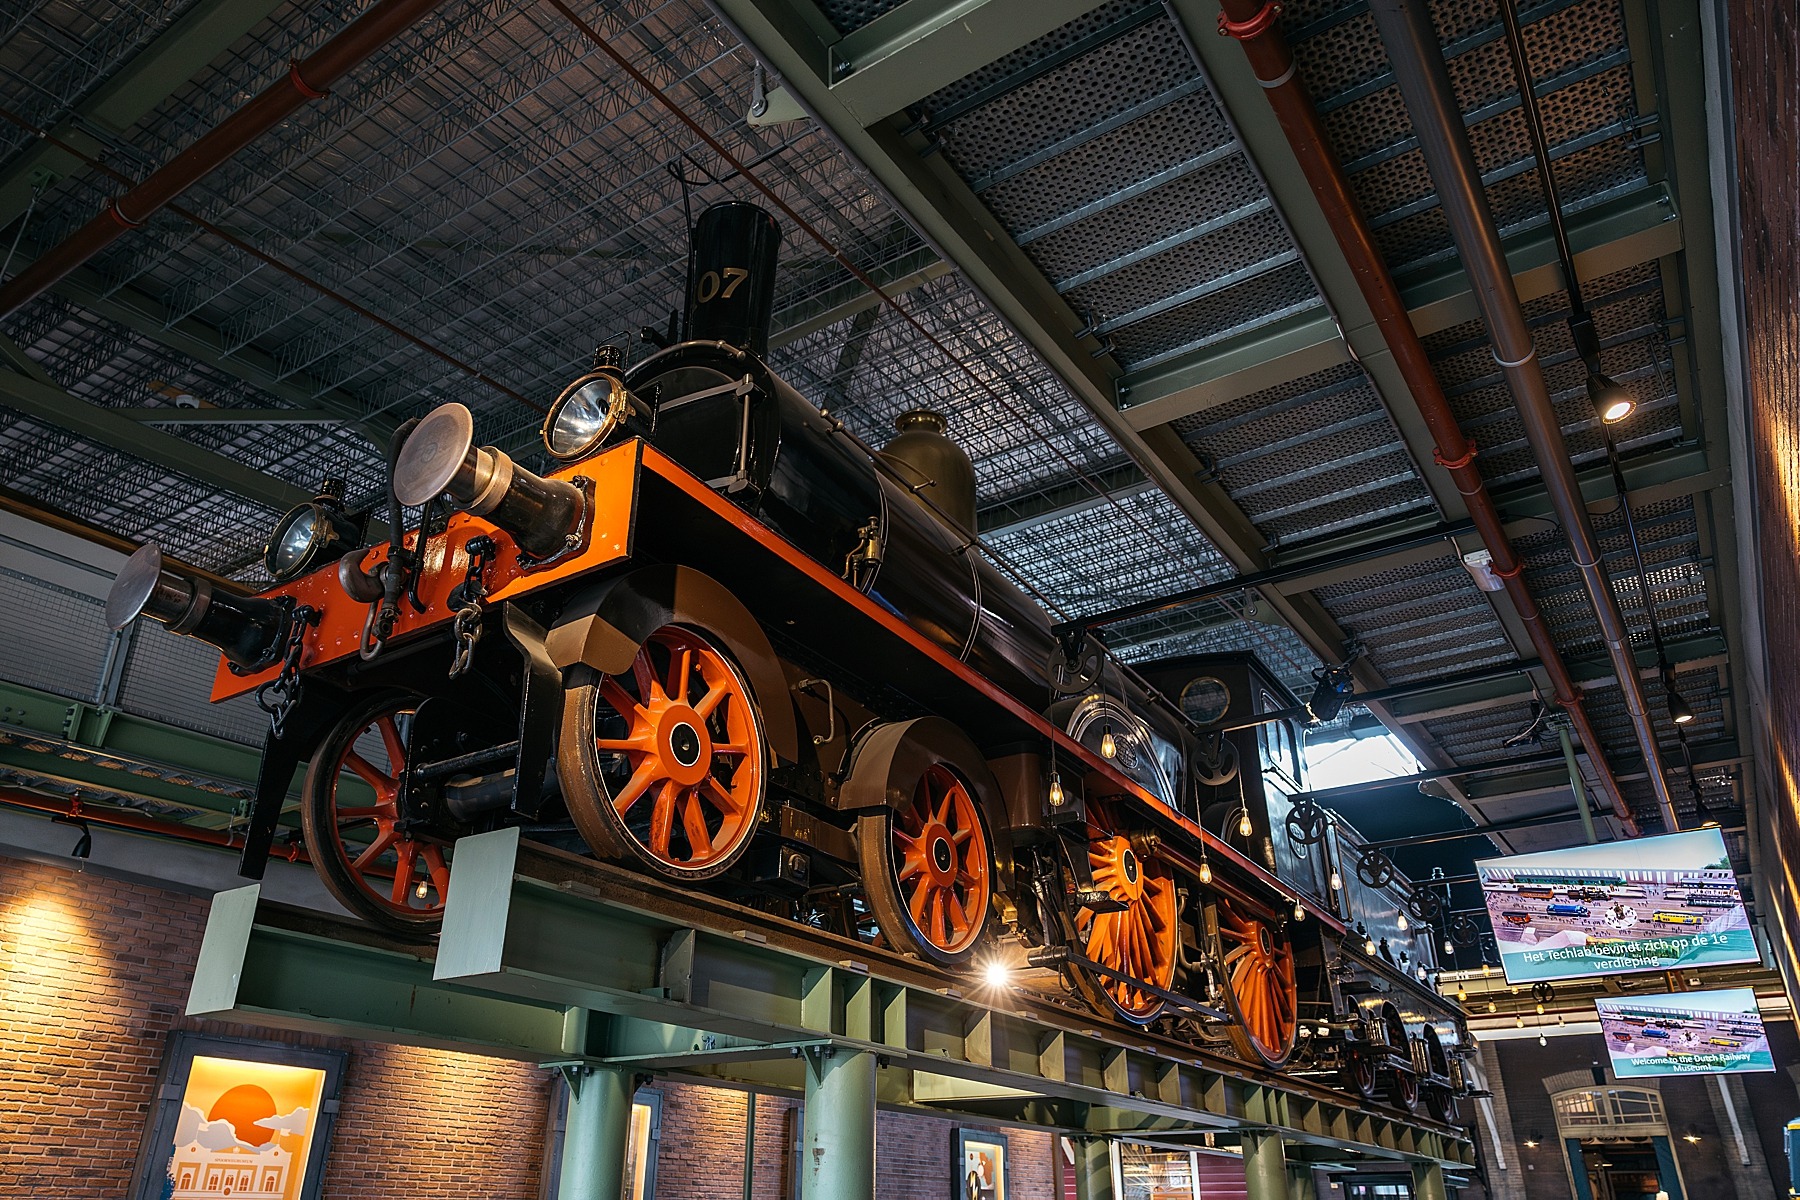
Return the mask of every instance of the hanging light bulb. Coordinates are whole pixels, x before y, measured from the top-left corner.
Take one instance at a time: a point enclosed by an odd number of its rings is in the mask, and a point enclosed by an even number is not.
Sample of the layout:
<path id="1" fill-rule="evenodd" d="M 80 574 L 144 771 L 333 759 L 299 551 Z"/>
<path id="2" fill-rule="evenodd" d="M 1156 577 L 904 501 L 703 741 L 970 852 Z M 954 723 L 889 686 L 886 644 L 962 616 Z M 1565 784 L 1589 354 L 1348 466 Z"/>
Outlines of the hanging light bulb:
<path id="1" fill-rule="evenodd" d="M 1523 1028 L 1525 1024 L 1522 1013 L 1515 1016 L 1515 1024 L 1517 1028 Z"/>
<path id="2" fill-rule="evenodd" d="M 1443 942 L 1443 954 L 1447 957 L 1453 956 L 1455 952 L 1453 943 L 1451 938 L 1446 936 Z"/>
<path id="3" fill-rule="evenodd" d="M 1297 897 L 1293 909 L 1293 914 L 1295 921 L 1303 921 L 1306 917 L 1306 911 L 1303 905 Z"/>
<path id="4" fill-rule="evenodd" d="M 1556 1015 L 1557 1024 L 1560 1026 L 1566 1026 L 1566 1021 L 1564 1015 L 1560 1013 Z"/>
<path id="5" fill-rule="evenodd" d="M 1420 982 L 1424 982 L 1427 977 L 1427 972 L 1425 967 L 1421 964 L 1415 968 L 1415 975 Z"/>
<path id="6" fill-rule="evenodd" d="M 1238 832 L 1240 836 L 1248 838 L 1253 834 L 1253 827 L 1249 811 L 1246 807 L 1241 810 L 1240 820 L 1238 824 Z"/>
<path id="7" fill-rule="evenodd" d="M 1372 955 L 1376 954 L 1377 946 L 1372 936 L 1365 936 L 1363 947 L 1365 954 Z"/>
<path id="8" fill-rule="evenodd" d="M 1541 1032 L 1538 1036 L 1537 1041 L 1540 1046 L 1547 1046 L 1547 1036 Z"/>
<path id="9" fill-rule="evenodd" d="M 1399 929 L 1403 932 L 1408 929 L 1408 919 L 1404 913 L 1399 913 L 1397 919 L 1397 924 Z"/>
<path id="10" fill-rule="evenodd" d="M 1491 973 L 1491 965 L 1485 961 L 1481 965 L 1481 972 L 1484 977 L 1488 977 Z"/>
<path id="11" fill-rule="evenodd" d="M 422 900 L 427 898 L 429 894 L 429 886 L 428 882 L 424 880 L 420 880 L 416 886 L 414 894 L 418 898 Z"/>
<path id="12" fill-rule="evenodd" d="M 1049 803 L 1052 808 L 1061 808 L 1066 802 L 1066 795 L 1058 772 L 1053 772 L 1049 783 L 1048 796 Z"/>
<path id="13" fill-rule="evenodd" d="M 1117 754 L 1117 744 L 1109 724 L 1103 727 L 1103 731 L 1099 746 L 1100 755 L 1109 760 L 1114 759 Z"/>
<path id="14" fill-rule="evenodd" d="M 1336 891 L 1341 890 L 1343 885 L 1340 873 L 1334 869 L 1331 873 L 1329 882 L 1332 890 Z"/>
<path id="15" fill-rule="evenodd" d="M 1465 1001 L 1469 998 L 1465 987 L 1459 984 L 1456 993 L 1456 999 L 1460 1002 Z"/>
<path id="16" fill-rule="evenodd" d="M 1545 1011 L 1545 1007 L 1543 1003 L 1536 1003 L 1536 1011 L 1538 1015 L 1543 1015 Z"/>
<path id="17" fill-rule="evenodd" d="M 1199 866 L 1198 877 L 1202 884 L 1210 884 L 1212 881 L 1213 873 L 1209 860 L 1203 857 Z"/>

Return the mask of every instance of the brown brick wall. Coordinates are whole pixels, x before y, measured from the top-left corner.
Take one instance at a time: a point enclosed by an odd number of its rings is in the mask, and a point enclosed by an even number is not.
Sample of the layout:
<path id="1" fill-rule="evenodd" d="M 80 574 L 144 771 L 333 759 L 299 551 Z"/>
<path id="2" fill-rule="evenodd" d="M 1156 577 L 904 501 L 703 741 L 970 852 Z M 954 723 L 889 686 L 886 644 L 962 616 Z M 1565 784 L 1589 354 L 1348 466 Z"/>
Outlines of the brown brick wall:
<path id="1" fill-rule="evenodd" d="M 548 1077 L 530 1066 L 442 1052 L 321 1038 L 294 1037 L 181 1017 L 208 905 L 201 897 L 0 857 L 0 1028 L 4 1029 L 5 1063 L 0 1068 L 0 1196 L 54 1196 L 61 1200 L 114 1200 L 129 1193 L 134 1160 L 150 1110 L 168 1032 L 178 1028 L 347 1049 L 349 1063 L 323 1194 L 336 1200 L 530 1199 L 538 1195 Z"/>
<path id="2" fill-rule="evenodd" d="M 1795 807 L 1800 791 L 1800 638 L 1793 632 L 1800 628 L 1800 229 L 1800 157 L 1795 130 L 1800 127 L 1800 20 L 1792 3 L 1728 0 L 1729 41 L 1736 124 L 1749 426 L 1759 541 L 1742 549 L 1760 563 L 1770 691 L 1766 708 L 1758 712 L 1774 754 L 1758 820 L 1761 841 L 1758 895 L 1760 906 L 1776 916 L 1781 964 L 1791 992 L 1800 990 L 1800 911 L 1794 899 L 1800 892 L 1800 818 Z"/>

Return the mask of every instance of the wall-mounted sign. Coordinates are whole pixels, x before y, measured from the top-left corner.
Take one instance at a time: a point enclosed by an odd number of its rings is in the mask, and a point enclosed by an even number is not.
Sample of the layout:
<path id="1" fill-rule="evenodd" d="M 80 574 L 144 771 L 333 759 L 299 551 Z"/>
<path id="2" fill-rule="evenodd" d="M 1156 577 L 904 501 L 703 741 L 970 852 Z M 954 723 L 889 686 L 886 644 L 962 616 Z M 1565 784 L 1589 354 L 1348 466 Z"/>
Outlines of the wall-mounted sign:
<path id="1" fill-rule="evenodd" d="M 1004 1135 L 982 1130 L 958 1129 L 954 1161 L 957 1169 L 952 1195 L 957 1200 L 1007 1200 L 1006 1169 L 1007 1144 Z"/>
<path id="2" fill-rule="evenodd" d="M 1774 1071 L 1775 1065 L 1754 994 L 1748 987 L 1689 992 L 1597 999 L 1596 1006 L 1615 1075 L 1621 1079 L 1661 1075 Z"/>

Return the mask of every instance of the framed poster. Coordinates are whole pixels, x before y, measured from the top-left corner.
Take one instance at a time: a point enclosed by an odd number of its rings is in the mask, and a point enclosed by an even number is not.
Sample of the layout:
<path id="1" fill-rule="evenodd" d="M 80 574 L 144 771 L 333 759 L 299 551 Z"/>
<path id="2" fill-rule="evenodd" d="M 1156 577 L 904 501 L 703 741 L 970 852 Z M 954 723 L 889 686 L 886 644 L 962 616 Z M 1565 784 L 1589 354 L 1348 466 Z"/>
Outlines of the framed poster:
<path id="1" fill-rule="evenodd" d="M 133 1196 L 138 1200 L 206 1200 L 227 1196 L 257 1200 L 315 1200 L 319 1196 L 345 1061 L 344 1052 L 247 1039 L 210 1036 L 183 1031 L 173 1034 L 166 1052 L 158 1094 L 138 1157 Z"/>
<path id="2" fill-rule="evenodd" d="M 956 1171 L 952 1194 L 957 1200 L 1007 1200 L 1006 1173 L 1007 1144 L 1004 1135 L 984 1130 L 958 1129 L 956 1135 L 956 1152 L 953 1157 Z"/>

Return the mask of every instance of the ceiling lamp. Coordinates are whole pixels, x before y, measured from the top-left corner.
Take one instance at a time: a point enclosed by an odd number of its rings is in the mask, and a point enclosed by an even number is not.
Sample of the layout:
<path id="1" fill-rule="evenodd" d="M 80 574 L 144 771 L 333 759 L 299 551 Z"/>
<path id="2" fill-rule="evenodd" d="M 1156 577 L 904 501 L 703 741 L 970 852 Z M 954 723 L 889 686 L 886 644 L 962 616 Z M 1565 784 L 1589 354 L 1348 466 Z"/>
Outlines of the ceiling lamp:
<path id="1" fill-rule="evenodd" d="M 1587 381 L 1587 389 L 1596 413 L 1604 424 L 1611 425 L 1618 424 L 1631 415 L 1637 404 L 1634 393 L 1608 376 L 1597 372 L 1590 375 Z"/>
<path id="2" fill-rule="evenodd" d="M 1682 694 L 1672 688 L 1667 688 L 1666 693 L 1666 701 L 1671 719 L 1677 726 L 1684 726 L 1692 723 L 1695 719 L 1695 712 Z"/>

